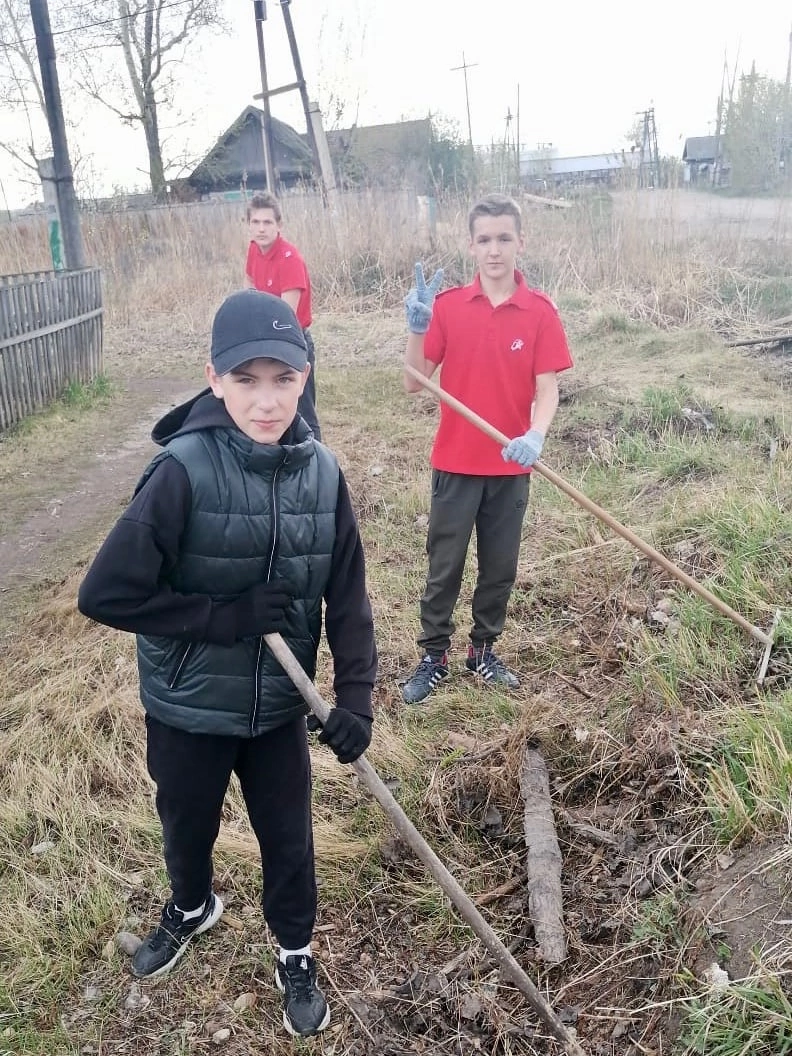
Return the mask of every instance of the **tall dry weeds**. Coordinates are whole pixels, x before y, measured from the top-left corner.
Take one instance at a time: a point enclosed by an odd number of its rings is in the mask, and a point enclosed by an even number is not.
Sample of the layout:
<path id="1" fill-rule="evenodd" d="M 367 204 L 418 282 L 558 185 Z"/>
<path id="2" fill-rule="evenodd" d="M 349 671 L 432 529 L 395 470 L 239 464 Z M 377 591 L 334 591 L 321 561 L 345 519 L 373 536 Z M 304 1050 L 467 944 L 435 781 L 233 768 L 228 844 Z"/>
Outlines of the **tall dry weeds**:
<path id="1" fill-rule="evenodd" d="M 735 206 L 727 217 L 708 219 L 711 201 L 684 191 L 650 193 L 624 191 L 613 195 L 603 192 L 579 195 L 561 210 L 524 201 L 526 249 L 523 265 L 530 282 L 557 297 L 579 295 L 618 307 L 631 318 L 666 328 L 679 325 L 704 326 L 722 332 L 735 332 L 758 319 L 792 313 L 792 244 L 785 206 L 759 224 L 747 207 Z M 465 281 L 473 273 L 467 251 L 466 213 L 470 203 L 460 196 L 438 201 L 437 229 L 431 244 L 420 235 L 415 198 L 406 191 L 388 192 L 369 189 L 342 195 L 333 211 L 326 210 L 316 194 L 291 194 L 284 199 L 285 232 L 306 255 L 318 305 L 330 310 L 365 311 L 393 307 L 402 297 L 417 259 L 426 259 L 445 267 L 447 283 Z M 242 203 L 200 203 L 147 210 L 84 214 L 83 229 L 88 258 L 103 269 L 109 322 L 125 324 L 145 314 L 178 313 L 204 329 L 210 309 L 241 282 L 247 236 Z M 3 226 L 0 247 L 0 273 L 25 272 L 49 267 L 45 220 L 26 218 Z"/>

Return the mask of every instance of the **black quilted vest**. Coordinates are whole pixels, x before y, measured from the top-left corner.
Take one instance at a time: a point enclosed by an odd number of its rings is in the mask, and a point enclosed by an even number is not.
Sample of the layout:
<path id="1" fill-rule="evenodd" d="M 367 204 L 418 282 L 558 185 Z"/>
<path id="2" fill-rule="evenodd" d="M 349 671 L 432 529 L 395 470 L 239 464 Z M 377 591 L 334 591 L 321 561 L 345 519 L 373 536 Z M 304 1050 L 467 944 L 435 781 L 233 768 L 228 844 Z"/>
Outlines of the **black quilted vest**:
<path id="1" fill-rule="evenodd" d="M 339 477 L 338 463 L 330 451 L 310 438 L 290 446 L 256 444 L 237 430 L 219 428 L 177 436 L 149 466 L 141 485 L 162 458 L 175 457 L 188 473 L 192 492 L 192 507 L 177 563 L 166 578 L 176 592 L 210 594 L 215 600 L 232 599 L 257 582 L 283 580 L 293 598 L 283 636 L 309 677 L 314 678 L 322 620 L 322 601 L 331 568 Z M 309 711 L 297 690 L 260 638 L 245 639 L 228 648 L 204 642 L 189 643 L 164 637 L 137 635 L 141 699 L 147 713 L 166 724 L 195 733 L 254 737 Z"/>

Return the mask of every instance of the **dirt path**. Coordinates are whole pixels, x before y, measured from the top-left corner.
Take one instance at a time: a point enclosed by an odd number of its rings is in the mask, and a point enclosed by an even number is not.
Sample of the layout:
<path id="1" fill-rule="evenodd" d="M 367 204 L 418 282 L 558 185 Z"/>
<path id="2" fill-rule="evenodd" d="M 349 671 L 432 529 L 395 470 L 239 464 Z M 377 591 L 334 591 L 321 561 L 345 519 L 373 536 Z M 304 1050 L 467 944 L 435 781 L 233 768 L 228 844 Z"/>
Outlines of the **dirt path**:
<path id="1" fill-rule="evenodd" d="M 65 574 L 103 528 L 110 515 L 121 510 L 141 472 L 156 449 L 149 436 L 152 424 L 172 406 L 198 389 L 182 377 L 134 377 L 116 383 L 115 395 L 108 402 L 85 409 L 33 422 L 31 433 L 24 432 L 4 442 L 3 472 L 0 476 L 0 503 L 4 512 L 0 529 L 0 597 Z M 40 452 L 42 437 L 47 437 L 43 456 Z"/>
<path id="2" fill-rule="evenodd" d="M 109 399 L 84 407 L 59 406 L 26 422 L 19 430 L 0 439 L 0 626 L 13 626 L 14 614 L 23 610 L 32 590 L 41 584 L 60 580 L 93 553 L 101 538 L 124 507 L 141 472 L 157 448 L 150 440 L 151 426 L 168 408 L 199 391 L 208 342 L 208 317 L 190 321 L 150 313 L 120 325 L 109 325 L 105 335 L 105 370 L 113 390 Z M 316 327 L 323 363 L 377 362 L 389 354 L 399 360 L 402 344 L 401 319 L 325 318 Z"/>

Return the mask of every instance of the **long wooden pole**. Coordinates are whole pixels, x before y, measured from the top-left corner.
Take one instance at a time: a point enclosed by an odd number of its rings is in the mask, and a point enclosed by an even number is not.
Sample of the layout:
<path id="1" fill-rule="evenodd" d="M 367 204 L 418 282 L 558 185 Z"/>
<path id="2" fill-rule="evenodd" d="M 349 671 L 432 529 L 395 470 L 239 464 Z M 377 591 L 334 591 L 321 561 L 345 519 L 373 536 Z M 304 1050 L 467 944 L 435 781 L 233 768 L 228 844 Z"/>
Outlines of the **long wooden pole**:
<path id="1" fill-rule="evenodd" d="M 542 1022 L 556 1039 L 563 1044 L 568 1056 L 587 1056 L 573 1034 L 567 1028 L 481 914 L 461 886 L 420 834 L 364 755 L 351 764 L 365 786 L 379 803 L 400 835 L 425 865 L 432 876 L 491 954 L 506 975 L 524 995 Z M 274 632 L 264 636 L 264 640 L 322 725 L 326 722 L 330 709 L 281 636 Z"/>
<path id="2" fill-rule="evenodd" d="M 261 95 L 262 103 L 261 129 L 262 135 L 262 144 L 266 190 L 273 195 L 277 193 L 272 153 L 270 94 L 269 90 L 263 29 L 263 23 L 266 19 L 266 5 L 264 0 L 254 0 L 254 14 L 262 91 Z"/>
<path id="3" fill-rule="evenodd" d="M 533 470 L 551 482 L 583 508 L 592 514 L 709 604 L 721 614 L 725 615 L 768 649 L 773 646 L 773 638 L 753 624 L 676 565 L 568 482 L 538 460 L 533 466 Z M 437 397 L 502 446 L 508 444 L 511 439 L 409 364 L 404 364 L 404 371 Z"/>
<path id="4" fill-rule="evenodd" d="M 85 268 L 85 256 L 80 227 L 78 205 L 73 182 L 73 172 L 69 154 L 49 11 L 47 0 L 30 0 L 30 9 L 41 75 L 42 90 L 44 97 L 53 153 L 54 180 L 62 229 L 66 267 L 72 271 Z"/>

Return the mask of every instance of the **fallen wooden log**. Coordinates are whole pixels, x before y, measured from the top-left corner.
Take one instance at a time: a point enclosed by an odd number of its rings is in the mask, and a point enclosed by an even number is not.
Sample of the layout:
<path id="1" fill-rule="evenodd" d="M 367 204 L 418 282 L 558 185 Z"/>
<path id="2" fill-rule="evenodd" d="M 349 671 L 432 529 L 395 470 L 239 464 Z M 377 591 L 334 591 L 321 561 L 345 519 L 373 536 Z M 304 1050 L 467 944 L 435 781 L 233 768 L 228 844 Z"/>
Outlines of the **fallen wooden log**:
<path id="1" fill-rule="evenodd" d="M 533 194 L 526 192 L 522 192 L 520 196 L 521 200 L 527 201 L 552 208 L 561 209 L 568 209 L 573 207 L 574 203 L 563 199 L 556 199 Z"/>
<path id="2" fill-rule="evenodd" d="M 768 335 L 763 337 L 730 341 L 726 341 L 726 347 L 733 347 L 731 348 L 754 346 L 765 344 L 772 345 L 790 343 L 792 342 L 792 333 L 786 333 L 782 334 Z"/>
<path id="3" fill-rule="evenodd" d="M 526 747 L 523 757 L 520 784 L 521 794 L 524 801 L 524 829 L 527 853 L 529 909 L 540 954 L 546 964 L 559 964 L 567 958 L 567 949 L 563 919 L 561 884 L 562 857 L 554 824 L 547 769 L 541 753 L 536 748 Z"/>

